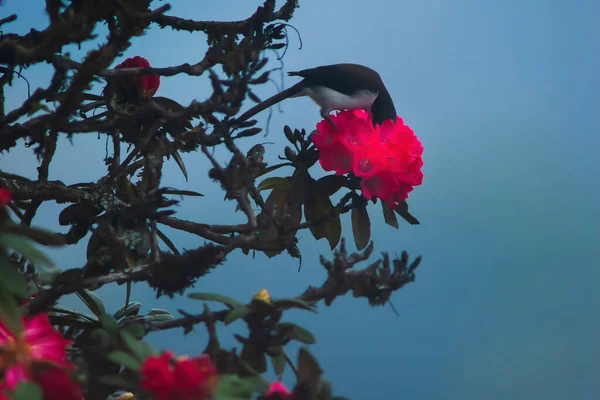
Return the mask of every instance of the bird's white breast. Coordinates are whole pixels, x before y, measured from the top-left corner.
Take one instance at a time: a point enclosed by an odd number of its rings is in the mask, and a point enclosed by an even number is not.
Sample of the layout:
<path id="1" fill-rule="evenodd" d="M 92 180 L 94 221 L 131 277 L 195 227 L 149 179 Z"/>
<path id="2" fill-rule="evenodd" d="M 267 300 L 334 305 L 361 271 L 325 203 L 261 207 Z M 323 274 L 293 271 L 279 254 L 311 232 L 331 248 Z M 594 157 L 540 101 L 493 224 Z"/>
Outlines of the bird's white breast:
<path id="1" fill-rule="evenodd" d="M 341 110 L 346 109 L 350 110 L 355 109 L 369 109 L 379 94 L 364 90 L 366 91 L 358 92 L 351 96 L 338 92 L 330 88 L 321 86 L 306 88 L 303 90 L 303 94 L 309 97 L 321 107 L 329 111 L 334 110 Z"/>

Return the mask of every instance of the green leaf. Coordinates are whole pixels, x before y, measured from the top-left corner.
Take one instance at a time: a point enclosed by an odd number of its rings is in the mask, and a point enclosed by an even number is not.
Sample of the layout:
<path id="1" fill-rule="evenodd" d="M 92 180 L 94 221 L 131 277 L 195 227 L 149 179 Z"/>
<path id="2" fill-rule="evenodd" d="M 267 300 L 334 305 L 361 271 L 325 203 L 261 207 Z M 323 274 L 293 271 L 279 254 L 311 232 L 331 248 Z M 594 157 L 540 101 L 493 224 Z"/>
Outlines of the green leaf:
<path id="1" fill-rule="evenodd" d="M 156 231 L 158 236 L 167 246 L 174 254 L 179 255 L 180 255 L 180 253 L 174 244 L 163 232 L 158 229 Z"/>
<path id="2" fill-rule="evenodd" d="M 298 363 L 297 384 L 306 384 L 309 388 L 309 392 L 314 392 L 318 387 L 323 371 L 316 360 L 306 348 L 300 348 L 298 354 Z"/>
<path id="3" fill-rule="evenodd" d="M 125 352 L 121 351 L 114 351 L 105 356 L 110 360 L 117 364 L 122 365 L 134 371 L 138 371 L 141 366 L 141 362 L 129 354 Z"/>
<path id="4" fill-rule="evenodd" d="M 126 330 L 121 330 L 120 333 L 124 344 L 129 351 L 142 363 L 148 356 L 152 355 L 152 351 L 144 344 L 136 339 L 133 334 Z"/>
<path id="5" fill-rule="evenodd" d="M 359 251 L 365 248 L 369 242 L 371 233 L 369 216 L 366 209 L 366 204 L 356 208 L 352 208 L 352 214 L 351 216 L 353 233 L 356 246 Z"/>
<path id="6" fill-rule="evenodd" d="M 10 394 L 11 399 L 16 400 L 42 400 L 42 392 L 38 385 L 34 383 L 30 382 L 20 382 L 16 387 Z"/>
<path id="7" fill-rule="evenodd" d="M 4 227 L 6 231 L 19 236 L 24 236 L 42 245 L 49 246 L 58 246 L 66 244 L 65 238 L 63 235 L 45 230 L 40 228 L 34 227 L 18 224 L 8 224 Z"/>
<path id="8" fill-rule="evenodd" d="M 294 308 L 298 308 L 306 310 L 317 313 L 316 307 L 302 300 L 296 299 L 278 299 L 272 301 L 272 305 L 276 308 L 280 310 L 284 310 Z"/>
<path id="9" fill-rule="evenodd" d="M 138 322 L 131 322 L 127 323 L 124 323 L 121 328 L 127 331 L 136 338 L 140 339 L 144 337 L 146 333 L 144 326 Z"/>
<path id="10" fill-rule="evenodd" d="M 317 400 L 331 400 L 332 398 L 332 387 L 331 383 L 325 380 L 321 380 L 319 391 L 317 395 Z"/>
<path id="11" fill-rule="evenodd" d="M 408 205 L 406 201 L 402 201 L 404 202 L 399 203 L 394 210 L 395 212 L 412 225 L 416 225 L 421 223 L 418 220 L 408 212 Z"/>
<path id="12" fill-rule="evenodd" d="M 287 337 L 305 344 L 316 344 L 316 339 L 309 331 L 302 327 L 292 323 L 280 323 L 276 325 L 276 330 L 280 333 L 285 334 Z"/>
<path id="13" fill-rule="evenodd" d="M 274 372 L 276 376 L 281 377 L 283 373 L 285 370 L 286 364 L 286 360 L 284 351 L 282 347 L 279 347 L 279 351 L 276 356 L 271 356 L 271 361 Z"/>
<path id="14" fill-rule="evenodd" d="M 206 293 L 190 293 L 187 297 L 191 299 L 207 301 L 214 301 L 219 302 L 224 304 L 231 309 L 242 306 L 243 304 L 236 300 L 228 297 L 216 294 Z"/>
<path id="15" fill-rule="evenodd" d="M 182 159 L 177 150 L 175 150 L 172 154 L 173 158 L 181 170 L 183 174 L 186 181 L 187 183 L 188 179 L 188 176 L 186 168 L 184 163 Z"/>
<path id="16" fill-rule="evenodd" d="M 347 179 L 346 177 L 337 175 L 327 175 L 317 180 L 318 188 L 321 194 L 325 196 L 330 197 L 342 188 Z"/>
<path id="17" fill-rule="evenodd" d="M 251 344 L 245 344 L 242 349 L 240 356 L 241 359 L 249 364 L 251 368 L 259 374 L 266 372 L 267 368 L 266 357 L 264 353 L 258 349 L 255 345 Z"/>
<path id="18" fill-rule="evenodd" d="M 167 315 L 172 316 L 171 312 L 167 310 L 163 309 L 153 308 L 148 311 L 148 315 Z"/>
<path id="19" fill-rule="evenodd" d="M 19 308 L 16 299 L 10 292 L 4 283 L 0 281 L 0 320 L 7 328 L 10 332 L 17 336 L 23 331 L 23 327 Z"/>
<path id="20" fill-rule="evenodd" d="M 90 310 L 94 314 L 98 317 L 104 313 L 105 313 L 105 308 L 103 303 L 101 299 L 96 295 L 92 292 L 86 289 L 76 291 L 77 296 L 79 297 Z"/>
<path id="21" fill-rule="evenodd" d="M 257 187 L 258 191 L 273 189 L 278 186 L 284 184 L 289 184 L 288 180 L 286 178 L 278 177 L 271 177 L 263 180 Z"/>
<path id="22" fill-rule="evenodd" d="M 101 324 L 108 334 L 112 336 L 116 336 L 117 335 L 119 331 L 119 327 L 118 323 L 114 317 L 109 314 L 105 313 L 104 313 L 100 315 L 99 319 Z"/>
<path id="23" fill-rule="evenodd" d="M 198 192 L 188 190 L 168 189 L 164 191 L 164 194 L 178 195 L 185 196 L 193 196 L 204 197 L 204 195 Z"/>
<path id="24" fill-rule="evenodd" d="M 221 374 L 219 377 L 217 389 L 215 395 L 215 399 L 222 400 L 246 400 L 252 395 L 252 389 L 246 385 L 244 383 L 237 375 Z"/>
<path id="25" fill-rule="evenodd" d="M 315 182 L 308 172 L 306 168 L 302 166 L 296 167 L 296 169 L 292 177 L 292 183 L 289 200 L 292 207 L 298 207 L 302 205 L 305 201 L 310 191 L 311 184 Z"/>
<path id="26" fill-rule="evenodd" d="M 118 320 L 124 317 L 129 316 L 136 316 L 139 312 L 142 306 L 142 303 L 138 302 L 131 302 L 126 306 L 128 307 L 123 306 L 118 309 L 114 314 L 114 318 Z"/>
<path id="27" fill-rule="evenodd" d="M 307 222 L 312 222 L 321 221 L 317 224 L 310 227 L 310 230 L 316 240 L 320 240 L 322 238 L 326 238 L 330 244 L 330 248 L 333 249 L 337 246 L 341 237 L 341 223 L 339 215 L 334 215 L 334 208 L 329 197 L 317 194 L 310 197 L 307 200 L 304 206 L 305 217 Z M 323 222 L 320 220 L 332 216 Z"/>
<path id="28" fill-rule="evenodd" d="M 384 217 L 385 223 L 397 229 L 399 228 L 399 227 L 395 212 L 387 206 L 387 204 L 383 201 L 381 201 L 383 215 Z"/>
<path id="29" fill-rule="evenodd" d="M 250 314 L 251 313 L 251 309 L 249 307 L 245 306 L 241 306 L 236 308 L 235 308 L 228 312 L 224 319 L 224 324 L 227 325 L 231 324 L 233 322 L 238 319 L 243 318 Z"/>
<path id="30" fill-rule="evenodd" d="M 21 236 L 4 233 L 0 235 L 0 247 L 5 247 L 11 249 L 20 253 L 23 257 L 36 265 L 40 265 L 53 266 L 52 261 L 33 245 L 31 244 L 29 240 Z"/>
<path id="31" fill-rule="evenodd" d="M 0 281 L 3 282 L 5 288 L 10 292 L 15 295 L 19 297 L 24 298 L 28 297 L 28 291 L 27 284 L 24 278 L 17 269 L 17 267 L 14 263 L 10 262 L 0 262 Z"/>

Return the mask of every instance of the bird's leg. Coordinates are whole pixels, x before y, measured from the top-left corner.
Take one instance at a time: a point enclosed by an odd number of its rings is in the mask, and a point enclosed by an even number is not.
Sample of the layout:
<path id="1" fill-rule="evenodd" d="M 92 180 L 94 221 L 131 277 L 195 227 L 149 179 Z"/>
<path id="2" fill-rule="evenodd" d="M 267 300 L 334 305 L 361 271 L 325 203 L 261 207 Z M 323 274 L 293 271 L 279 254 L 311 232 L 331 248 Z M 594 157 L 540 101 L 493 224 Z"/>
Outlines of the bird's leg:
<path id="1" fill-rule="evenodd" d="M 336 129 L 336 127 L 332 120 L 330 119 L 329 114 L 329 110 L 322 108 L 320 111 L 320 113 L 321 117 L 325 119 L 331 124 L 334 129 Z"/>

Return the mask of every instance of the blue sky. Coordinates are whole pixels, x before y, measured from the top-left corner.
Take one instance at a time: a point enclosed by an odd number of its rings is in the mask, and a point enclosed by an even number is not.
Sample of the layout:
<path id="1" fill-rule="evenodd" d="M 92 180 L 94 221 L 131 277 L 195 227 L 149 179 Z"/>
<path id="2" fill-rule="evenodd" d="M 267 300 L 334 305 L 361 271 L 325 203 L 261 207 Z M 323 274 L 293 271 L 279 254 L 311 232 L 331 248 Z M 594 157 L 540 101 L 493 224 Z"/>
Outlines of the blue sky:
<path id="1" fill-rule="evenodd" d="M 399 231 L 384 225 L 377 206 L 371 211 L 376 251 L 401 252 L 424 257 L 415 282 L 392 296 L 400 317 L 388 308 L 370 309 L 362 300 L 343 298 L 328 308 L 321 305 L 319 315 L 290 314 L 289 319 L 303 324 L 317 336 L 318 343 L 312 346 L 336 392 L 354 399 L 587 399 L 600 397 L 600 290 L 600 205 L 597 108 L 600 103 L 600 28 L 597 23 L 600 4 L 593 1 L 558 2 L 542 1 L 404 1 L 304 0 L 291 23 L 302 33 L 303 49 L 294 36 L 284 62 L 285 72 L 339 62 L 363 63 L 379 71 L 394 100 L 398 112 L 424 143 L 424 183 L 409 196 L 411 211 L 422 221 L 420 226 L 401 225 Z M 305 260 L 299 273 L 296 261 L 284 256 L 268 259 L 260 254 L 252 261 L 233 253 L 224 266 L 197 284 L 196 291 L 217 292 L 245 300 L 264 286 L 275 297 L 299 295 L 308 285 L 321 283 L 324 275 L 316 254 L 331 254 L 325 241 L 315 242 L 307 231 L 299 242 Z M 167 163 L 163 184 L 203 192 L 207 197 L 186 199 L 178 209 L 180 218 L 204 222 L 242 221 L 242 215 L 230 216 L 234 203 L 223 203 L 221 190 L 205 176 L 208 164 L 200 153 L 183 155 L 191 178 L 187 184 L 173 161 Z M 70 184 L 102 177 L 105 141 L 89 134 L 61 141 L 49 175 Z M 126 56 L 143 55 L 156 67 L 199 60 L 205 49 L 203 36 L 154 29 L 136 41 Z M 319 119 L 317 108 L 309 99 L 291 99 L 274 112 L 268 137 L 255 137 L 240 144 L 244 151 L 258 142 L 273 141 L 267 148 L 269 160 L 274 160 L 285 144 L 281 131 L 284 124 L 310 130 Z M 177 1 L 171 13 L 195 19 L 233 20 L 247 17 L 260 2 L 252 0 L 224 0 L 209 2 Z M 208 97 L 210 87 L 204 78 L 180 76 L 162 79 L 158 95 L 170 97 L 184 104 Z M 180 330 L 153 334 L 148 339 L 153 346 L 191 354 L 199 353 L 206 342 L 203 329 L 183 338 Z M 2 29 L 26 33 L 31 26 L 42 27 L 46 20 L 42 10 L 16 0 L 6 0 L 0 15 L 18 12 L 20 20 Z M 0 168 L 34 178 L 37 164 L 30 150 L 21 146 L 0 158 Z M 200 311 L 201 304 L 187 299 L 158 299 L 143 285 L 136 286 L 132 297 L 147 306 Z M 65 268 L 82 266 L 85 258 L 85 242 L 66 251 L 51 251 L 58 265 Z M 62 206 L 46 205 L 33 223 L 53 228 Z M 114 310 L 124 302 L 124 287 L 102 289 L 108 308 Z M 24 82 L 17 81 L 6 93 L 9 108 L 21 102 L 26 94 Z M 196 248 L 203 240 L 165 229 L 180 248 Z M 50 69 L 44 66 L 24 72 L 34 87 L 46 84 Z M 232 331 L 245 332 L 242 325 L 220 330 L 224 345 L 234 345 L 227 335 Z M 266 84 L 257 93 L 264 98 L 274 93 L 276 88 Z M 69 49 L 74 57 L 81 57 L 89 47 Z M 227 160 L 226 152 L 216 152 L 219 161 Z M 352 241 L 347 220 L 344 235 Z M 67 299 L 65 305 L 78 306 L 76 300 Z M 297 80 L 285 77 L 286 88 Z M 279 65 L 271 54 L 271 66 Z M 288 371 L 285 382 L 293 381 Z"/>

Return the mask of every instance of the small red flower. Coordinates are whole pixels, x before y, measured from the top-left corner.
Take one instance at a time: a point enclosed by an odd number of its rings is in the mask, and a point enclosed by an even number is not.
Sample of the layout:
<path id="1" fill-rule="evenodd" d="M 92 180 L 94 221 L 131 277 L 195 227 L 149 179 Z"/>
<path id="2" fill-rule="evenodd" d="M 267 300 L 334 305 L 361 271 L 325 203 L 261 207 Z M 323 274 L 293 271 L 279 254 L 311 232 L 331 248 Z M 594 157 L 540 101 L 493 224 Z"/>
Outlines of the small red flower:
<path id="1" fill-rule="evenodd" d="M 150 75 L 146 74 L 144 75 L 136 75 L 133 79 L 138 90 L 143 97 L 151 98 L 156 92 L 160 85 L 160 76 L 154 74 Z M 136 57 L 129 58 L 116 66 L 115 69 L 128 68 L 151 68 L 150 64 L 148 60 L 139 56 L 134 56 Z"/>
<path id="2" fill-rule="evenodd" d="M 361 179 L 361 192 L 366 199 L 377 197 L 393 208 L 399 202 L 405 200 L 414 187 L 422 183 L 423 175 L 420 169 L 423 165 L 422 156 L 423 147 L 413 131 L 398 116 L 395 121 L 388 120 L 377 126 L 373 127 L 368 113 L 363 110 L 342 111 L 330 117 L 335 127 L 325 120 L 318 123 L 312 140 L 319 152 L 319 161 L 325 171 L 334 171 L 338 175 L 352 173 Z"/>
<path id="3" fill-rule="evenodd" d="M 0 206 L 3 206 L 9 204 L 12 200 L 12 195 L 10 191 L 6 188 L 0 188 Z"/>
<path id="4" fill-rule="evenodd" d="M 280 381 L 275 381 L 270 384 L 267 391 L 264 393 L 263 397 L 265 400 L 274 399 L 293 399 L 293 395 Z"/>
<path id="5" fill-rule="evenodd" d="M 148 357 L 144 362 L 140 370 L 140 388 L 152 394 L 155 400 L 179 399 L 184 400 L 202 400 L 211 398 L 216 390 L 217 376 L 217 370 L 208 356 L 204 355 L 190 359 L 185 357 L 173 358 L 173 353 L 164 351 L 161 355 Z"/>

